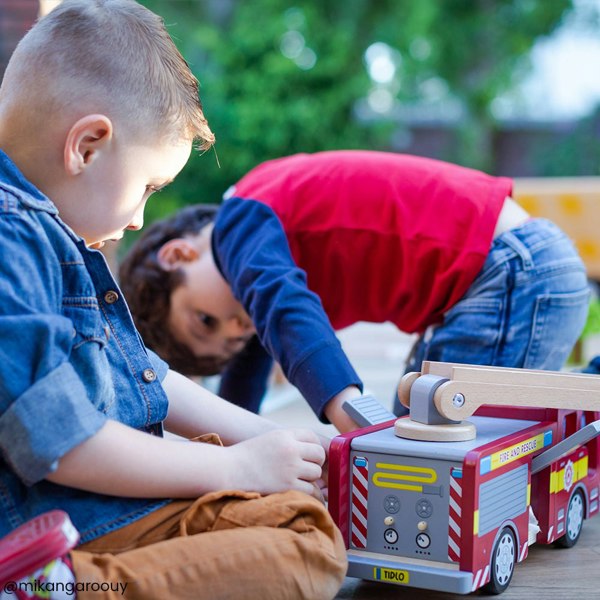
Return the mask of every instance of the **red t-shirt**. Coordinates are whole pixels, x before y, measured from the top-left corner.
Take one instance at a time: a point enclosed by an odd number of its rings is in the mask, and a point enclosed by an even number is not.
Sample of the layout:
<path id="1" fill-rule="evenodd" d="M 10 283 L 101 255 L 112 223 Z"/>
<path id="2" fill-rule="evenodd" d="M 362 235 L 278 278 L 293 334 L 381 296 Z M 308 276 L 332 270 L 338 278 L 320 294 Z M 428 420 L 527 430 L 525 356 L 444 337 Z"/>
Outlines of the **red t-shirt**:
<path id="1" fill-rule="evenodd" d="M 428 325 L 440 321 L 443 314 L 462 297 L 482 267 L 490 248 L 496 223 L 505 198 L 511 195 L 512 181 L 462 167 L 422 157 L 371 151 L 337 151 L 312 154 L 300 154 L 263 163 L 238 181 L 232 193 L 237 197 L 257 200 L 271 207 L 282 223 L 295 263 L 307 273 L 308 287 L 319 296 L 334 328 L 340 329 L 358 321 L 382 322 L 390 321 L 407 333 L 423 331 Z"/>

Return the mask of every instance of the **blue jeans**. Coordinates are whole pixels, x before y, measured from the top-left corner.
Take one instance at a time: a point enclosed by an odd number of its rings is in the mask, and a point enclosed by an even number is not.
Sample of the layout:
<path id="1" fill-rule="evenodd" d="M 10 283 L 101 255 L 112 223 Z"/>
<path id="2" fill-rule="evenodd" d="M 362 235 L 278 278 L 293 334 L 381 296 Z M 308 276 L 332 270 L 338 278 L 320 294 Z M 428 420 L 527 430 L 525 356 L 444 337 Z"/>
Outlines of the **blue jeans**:
<path id="1" fill-rule="evenodd" d="M 588 365 L 583 368 L 578 371 L 580 372 L 589 374 L 600 375 L 600 355 L 591 359 Z"/>
<path id="2" fill-rule="evenodd" d="M 495 239 L 482 269 L 462 299 L 447 312 L 441 325 L 429 328 L 417 341 L 407 364 L 407 371 L 420 371 L 421 361 L 426 360 L 535 369 L 559 370 L 567 359 L 585 324 L 589 303 L 590 292 L 583 264 L 570 240 L 555 224 L 543 219 L 531 219 L 521 226 L 501 234 Z M 401 409 L 397 401 L 394 408 Z"/>

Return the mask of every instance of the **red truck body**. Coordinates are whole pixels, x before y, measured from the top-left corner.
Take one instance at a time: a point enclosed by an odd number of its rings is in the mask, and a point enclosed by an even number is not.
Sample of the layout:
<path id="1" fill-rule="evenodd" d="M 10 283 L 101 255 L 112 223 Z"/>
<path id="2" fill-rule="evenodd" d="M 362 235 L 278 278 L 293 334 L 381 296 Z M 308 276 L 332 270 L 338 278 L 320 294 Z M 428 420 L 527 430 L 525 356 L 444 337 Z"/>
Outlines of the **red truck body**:
<path id="1" fill-rule="evenodd" d="M 563 444 L 568 449 L 544 467 L 545 453 L 589 423 L 600 419 L 599 412 L 556 409 L 482 407 L 471 420 L 477 428 L 476 439 L 462 442 L 439 442 L 402 439 L 394 435 L 393 421 L 365 428 L 333 438 L 330 453 L 330 477 L 329 508 L 344 537 L 348 552 L 350 576 L 407 586 L 466 594 L 486 585 L 489 591 L 500 593 L 509 584 L 514 565 L 527 557 L 529 545 L 534 542 L 548 544 L 558 541 L 568 546 L 577 542 L 583 519 L 598 514 L 600 477 L 598 462 L 600 438 L 596 436 L 585 443 Z"/>

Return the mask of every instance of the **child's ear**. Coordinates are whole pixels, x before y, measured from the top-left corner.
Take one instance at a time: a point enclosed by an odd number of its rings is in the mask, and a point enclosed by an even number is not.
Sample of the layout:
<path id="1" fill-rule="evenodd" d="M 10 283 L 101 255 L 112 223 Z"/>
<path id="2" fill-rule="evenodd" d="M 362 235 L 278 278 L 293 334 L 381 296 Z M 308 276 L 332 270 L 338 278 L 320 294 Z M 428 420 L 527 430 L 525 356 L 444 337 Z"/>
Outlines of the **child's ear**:
<path id="1" fill-rule="evenodd" d="M 66 171 L 73 176 L 80 173 L 97 158 L 100 153 L 113 138 L 113 126 L 109 118 L 100 114 L 91 114 L 83 117 L 73 124 L 67 135 L 64 150 L 64 162 Z"/>
<path id="2" fill-rule="evenodd" d="M 168 271 L 176 270 L 185 264 L 200 259 L 200 253 L 198 249 L 191 240 L 182 238 L 175 238 L 165 243 L 158 251 L 157 256 L 159 264 L 163 270 Z"/>

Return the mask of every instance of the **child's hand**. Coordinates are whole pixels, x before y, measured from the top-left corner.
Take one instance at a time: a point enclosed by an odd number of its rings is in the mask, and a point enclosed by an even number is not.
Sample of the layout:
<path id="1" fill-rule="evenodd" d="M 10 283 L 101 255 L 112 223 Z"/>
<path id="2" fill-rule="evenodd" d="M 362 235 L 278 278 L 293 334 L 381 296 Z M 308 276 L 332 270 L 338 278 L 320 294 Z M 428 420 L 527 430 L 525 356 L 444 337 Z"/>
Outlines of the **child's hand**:
<path id="1" fill-rule="evenodd" d="M 322 446 L 326 454 L 326 458 L 322 466 L 322 471 L 321 478 L 317 482 L 318 487 L 320 488 L 321 494 L 326 501 L 328 498 L 328 480 L 329 464 L 328 460 L 329 456 L 329 450 L 331 442 L 331 438 L 321 434 L 317 434 L 319 442 Z"/>
<path id="2" fill-rule="evenodd" d="M 227 449 L 233 458 L 231 465 L 231 488 L 268 493 L 295 490 L 304 492 L 310 495 L 316 495 L 317 489 L 314 484 L 322 475 L 322 466 L 326 459 L 325 451 L 318 437 L 313 431 L 297 429 L 292 430 L 278 429 L 239 443 Z"/>
<path id="3" fill-rule="evenodd" d="M 326 481 L 322 478 L 314 483 L 315 492 L 313 495 L 319 499 L 325 504 L 328 500 L 328 485 Z"/>

